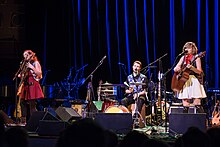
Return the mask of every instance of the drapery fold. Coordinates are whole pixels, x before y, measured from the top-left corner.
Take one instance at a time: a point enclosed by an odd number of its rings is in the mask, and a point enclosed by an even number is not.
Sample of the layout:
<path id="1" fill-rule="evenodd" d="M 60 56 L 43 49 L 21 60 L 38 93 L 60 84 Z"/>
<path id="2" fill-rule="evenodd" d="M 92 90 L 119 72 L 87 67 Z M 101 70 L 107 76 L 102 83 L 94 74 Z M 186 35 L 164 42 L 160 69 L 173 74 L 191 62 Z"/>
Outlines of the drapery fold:
<path id="1" fill-rule="evenodd" d="M 42 61 L 45 69 L 52 69 L 55 74 L 49 77 L 51 83 L 62 80 L 68 73 L 69 67 L 74 67 L 74 69 L 78 69 L 87 63 L 88 65 L 85 70 L 85 77 L 93 71 L 103 56 L 107 56 L 103 63 L 94 74 L 94 80 L 99 80 L 108 81 L 112 83 L 123 83 L 126 76 L 124 70 L 126 67 L 126 72 L 130 74 L 133 61 L 138 60 L 142 61 L 144 67 L 155 61 L 158 58 L 167 53 L 168 55 L 161 59 L 164 73 L 171 67 L 176 57 L 182 50 L 184 43 L 188 41 L 192 41 L 196 43 L 200 51 L 206 51 L 206 57 L 202 59 L 203 65 L 203 69 L 206 74 L 206 79 L 209 83 L 208 87 L 219 87 L 219 68 L 218 45 L 218 0 L 211 1 L 189 0 L 183 0 L 179 1 L 169 0 L 158 1 L 150 0 L 94 0 L 80 1 L 68 0 L 66 1 L 56 0 L 49 3 L 44 3 L 46 10 L 44 14 L 40 14 L 46 16 L 45 21 L 34 17 L 39 20 L 39 24 L 46 25 L 40 32 L 35 32 L 39 39 L 44 38 L 42 46 L 45 50 Z M 149 79 L 152 74 L 152 80 L 157 82 L 157 76 L 159 63 L 153 63 L 158 68 L 147 70 L 146 74 Z M 167 76 L 167 87 L 169 90 L 172 74 L 172 70 Z M 29 46 L 33 46 L 40 42 L 35 42 L 30 39 Z M 125 68 L 118 64 L 119 62 L 124 64 Z M 33 21 L 30 17 L 26 21 L 31 22 Z M 52 55 L 55 50 L 59 54 Z M 29 28 L 33 34 L 33 28 Z M 45 34 L 43 38 L 41 34 Z M 39 11 L 37 8 L 35 11 Z M 59 60 L 53 60 L 54 58 Z"/>

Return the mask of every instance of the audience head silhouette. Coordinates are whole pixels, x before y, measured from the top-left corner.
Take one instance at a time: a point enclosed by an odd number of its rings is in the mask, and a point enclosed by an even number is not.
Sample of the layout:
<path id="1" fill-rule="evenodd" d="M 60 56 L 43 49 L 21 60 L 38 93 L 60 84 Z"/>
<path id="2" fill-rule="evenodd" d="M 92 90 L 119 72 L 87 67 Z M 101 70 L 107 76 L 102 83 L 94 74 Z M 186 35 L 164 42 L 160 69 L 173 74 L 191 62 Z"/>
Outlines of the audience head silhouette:
<path id="1" fill-rule="evenodd" d="M 63 131 L 60 135 L 57 143 L 57 147 L 75 146 L 78 147 L 78 146 L 83 147 L 103 147 L 105 144 L 105 136 L 104 129 L 99 126 L 94 120 L 87 118 L 79 120 L 78 120 L 74 122 Z"/>
<path id="2" fill-rule="evenodd" d="M 184 147 L 210 147 L 210 140 L 208 135 L 204 132 L 199 129 L 200 128 L 195 127 L 191 127 L 182 135 L 184 136 L 182 136 L 176 140 L 175 145 L 177 147 L 181 146 Z"/>
<path id="3" fill-rule="evenodd" d="M 14 128 L 10 128 L 6 131 L 5 136 L 6 143 L 7 147 L 28 147 L 28 135 L 25 129 L 24 129 L 20 127 L 12 127 Z"/>
<path id="4" fill-rule="evenodd" d="M 129 132 L 119 144 L 119 147 L 124 147 L 133 146 L 137 147 L 141 146 L 141 145 L 143 142 L 148 140 L 149 138 L 143 133 L 139 132 L 135 130 L 134 130 L 130 132 Z"/>
<path id="5" fill-rule="evenodd" d="M 0 146 L 3 146 L 4 141 L 5 129 L 5 122 L 3 117 L 1 113 L 0 114 Z"/>

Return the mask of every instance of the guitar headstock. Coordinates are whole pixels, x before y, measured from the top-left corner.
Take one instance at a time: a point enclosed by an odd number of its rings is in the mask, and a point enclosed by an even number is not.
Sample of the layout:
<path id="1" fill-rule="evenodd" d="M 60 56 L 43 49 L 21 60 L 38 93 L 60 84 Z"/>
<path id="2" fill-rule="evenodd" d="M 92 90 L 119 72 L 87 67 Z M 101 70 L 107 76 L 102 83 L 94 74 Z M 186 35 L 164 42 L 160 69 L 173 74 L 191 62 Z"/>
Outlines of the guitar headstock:
<path id="1" fill-rule="evenodd" d="M 163 73 L 159 71 L 158 74 L 158 81 L 160 82 L 163 78 L 164 74 Z"/>

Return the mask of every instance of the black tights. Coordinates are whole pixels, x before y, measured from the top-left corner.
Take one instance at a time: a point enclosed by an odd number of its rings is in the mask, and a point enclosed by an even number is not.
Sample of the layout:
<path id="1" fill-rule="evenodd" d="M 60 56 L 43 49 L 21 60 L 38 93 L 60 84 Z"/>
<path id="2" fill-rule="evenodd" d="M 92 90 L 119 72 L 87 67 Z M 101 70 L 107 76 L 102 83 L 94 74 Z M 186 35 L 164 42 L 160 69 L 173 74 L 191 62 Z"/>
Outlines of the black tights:
<path id="1" fill-rule="evenodd" d="M 125 98 L 121 100 L 121 104 L 125 106 L 125 107 L 129 107 L 128 106 L 135 103 L 134 99 L 130 98 Z M 137 104 L 138 112 L 141 113 L 142 107 L 145 102 L 144 98 L 139 97 L 137 100 Z"/>
<path id="2" fill-rule="evenodd" d="M 25 100 L 21 100 L 21 109 L 22 117 L 29 117 L 33 114 L 32 113 L 37 111 L 36 106 L 36 101 L 34 100 L 27 100 L 29 101 Z"/>

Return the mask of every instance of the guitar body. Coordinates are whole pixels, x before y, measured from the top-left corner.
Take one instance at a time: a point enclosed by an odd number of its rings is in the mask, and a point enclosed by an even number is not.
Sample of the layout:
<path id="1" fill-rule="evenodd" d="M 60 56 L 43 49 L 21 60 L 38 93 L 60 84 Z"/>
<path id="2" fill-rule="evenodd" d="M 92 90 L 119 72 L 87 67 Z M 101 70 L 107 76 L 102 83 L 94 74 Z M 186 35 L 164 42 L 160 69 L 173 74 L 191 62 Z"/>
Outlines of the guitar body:
<path id="1" fill-rule="evenodd" d="M 20 98 L 21 91 L 24 86 L 23 82 L 18 88 L 17 93 L 18 99 L 16 107 L 17 105 L 17 107 L 14 112 L 14 117 L 16 117 L 20 118 L 22 115 L 21 116 L 21 111 Z M 17 114 L 16 115 L 16 113 L 17 113 Z"/>
<path id="2" fill-rule="evenodd" d="M 175 92 L 179 92 L 183 87 L 185 83 L 189 78 L 189 75 L 191 71 L 191 70 L 187 68 L 185 67 L 187 66 L 183 67 L 179 73 L 175 72 L 172 78 L 171 87 L 171 89 Z M 198 57 L 199 58 L 206 56 L 205 55 L 206 51 L 200 53 L 194 56 L 196 57 L 191 61 L 190 65 L 193 65 Z M 199 82 L 200 80 L 202 76 L 200 77 L 199 78 Z"/>
<path id="3" fill-rule="evenodd" d="M 179 92 L 183 87 L 185 83 L 189 78 L 190 69 L 189 71 L 188 69 L 184 71 L 185 72 L 179 73 L 175 72 L 172 78 L 171 87 L 171 89 L 175 92 Z"/>
<path id="4" fill-rule="evenodd" d="M 21 118 L 22 116 L 21 111 L 20 98 L 19 96 L 17 104 L 17 110 L 15 109 L 14 113 L 14 117 L 16 117 Z M 17 116 L 16 114 L 17 112 Z"/>
<path id="5" fill-rule="evenodd" d="M 212 125 L 217 126 L 219 126 L 220 124 L 220 116 L 219 112 L 213 116 L 212 121 Z"/>

